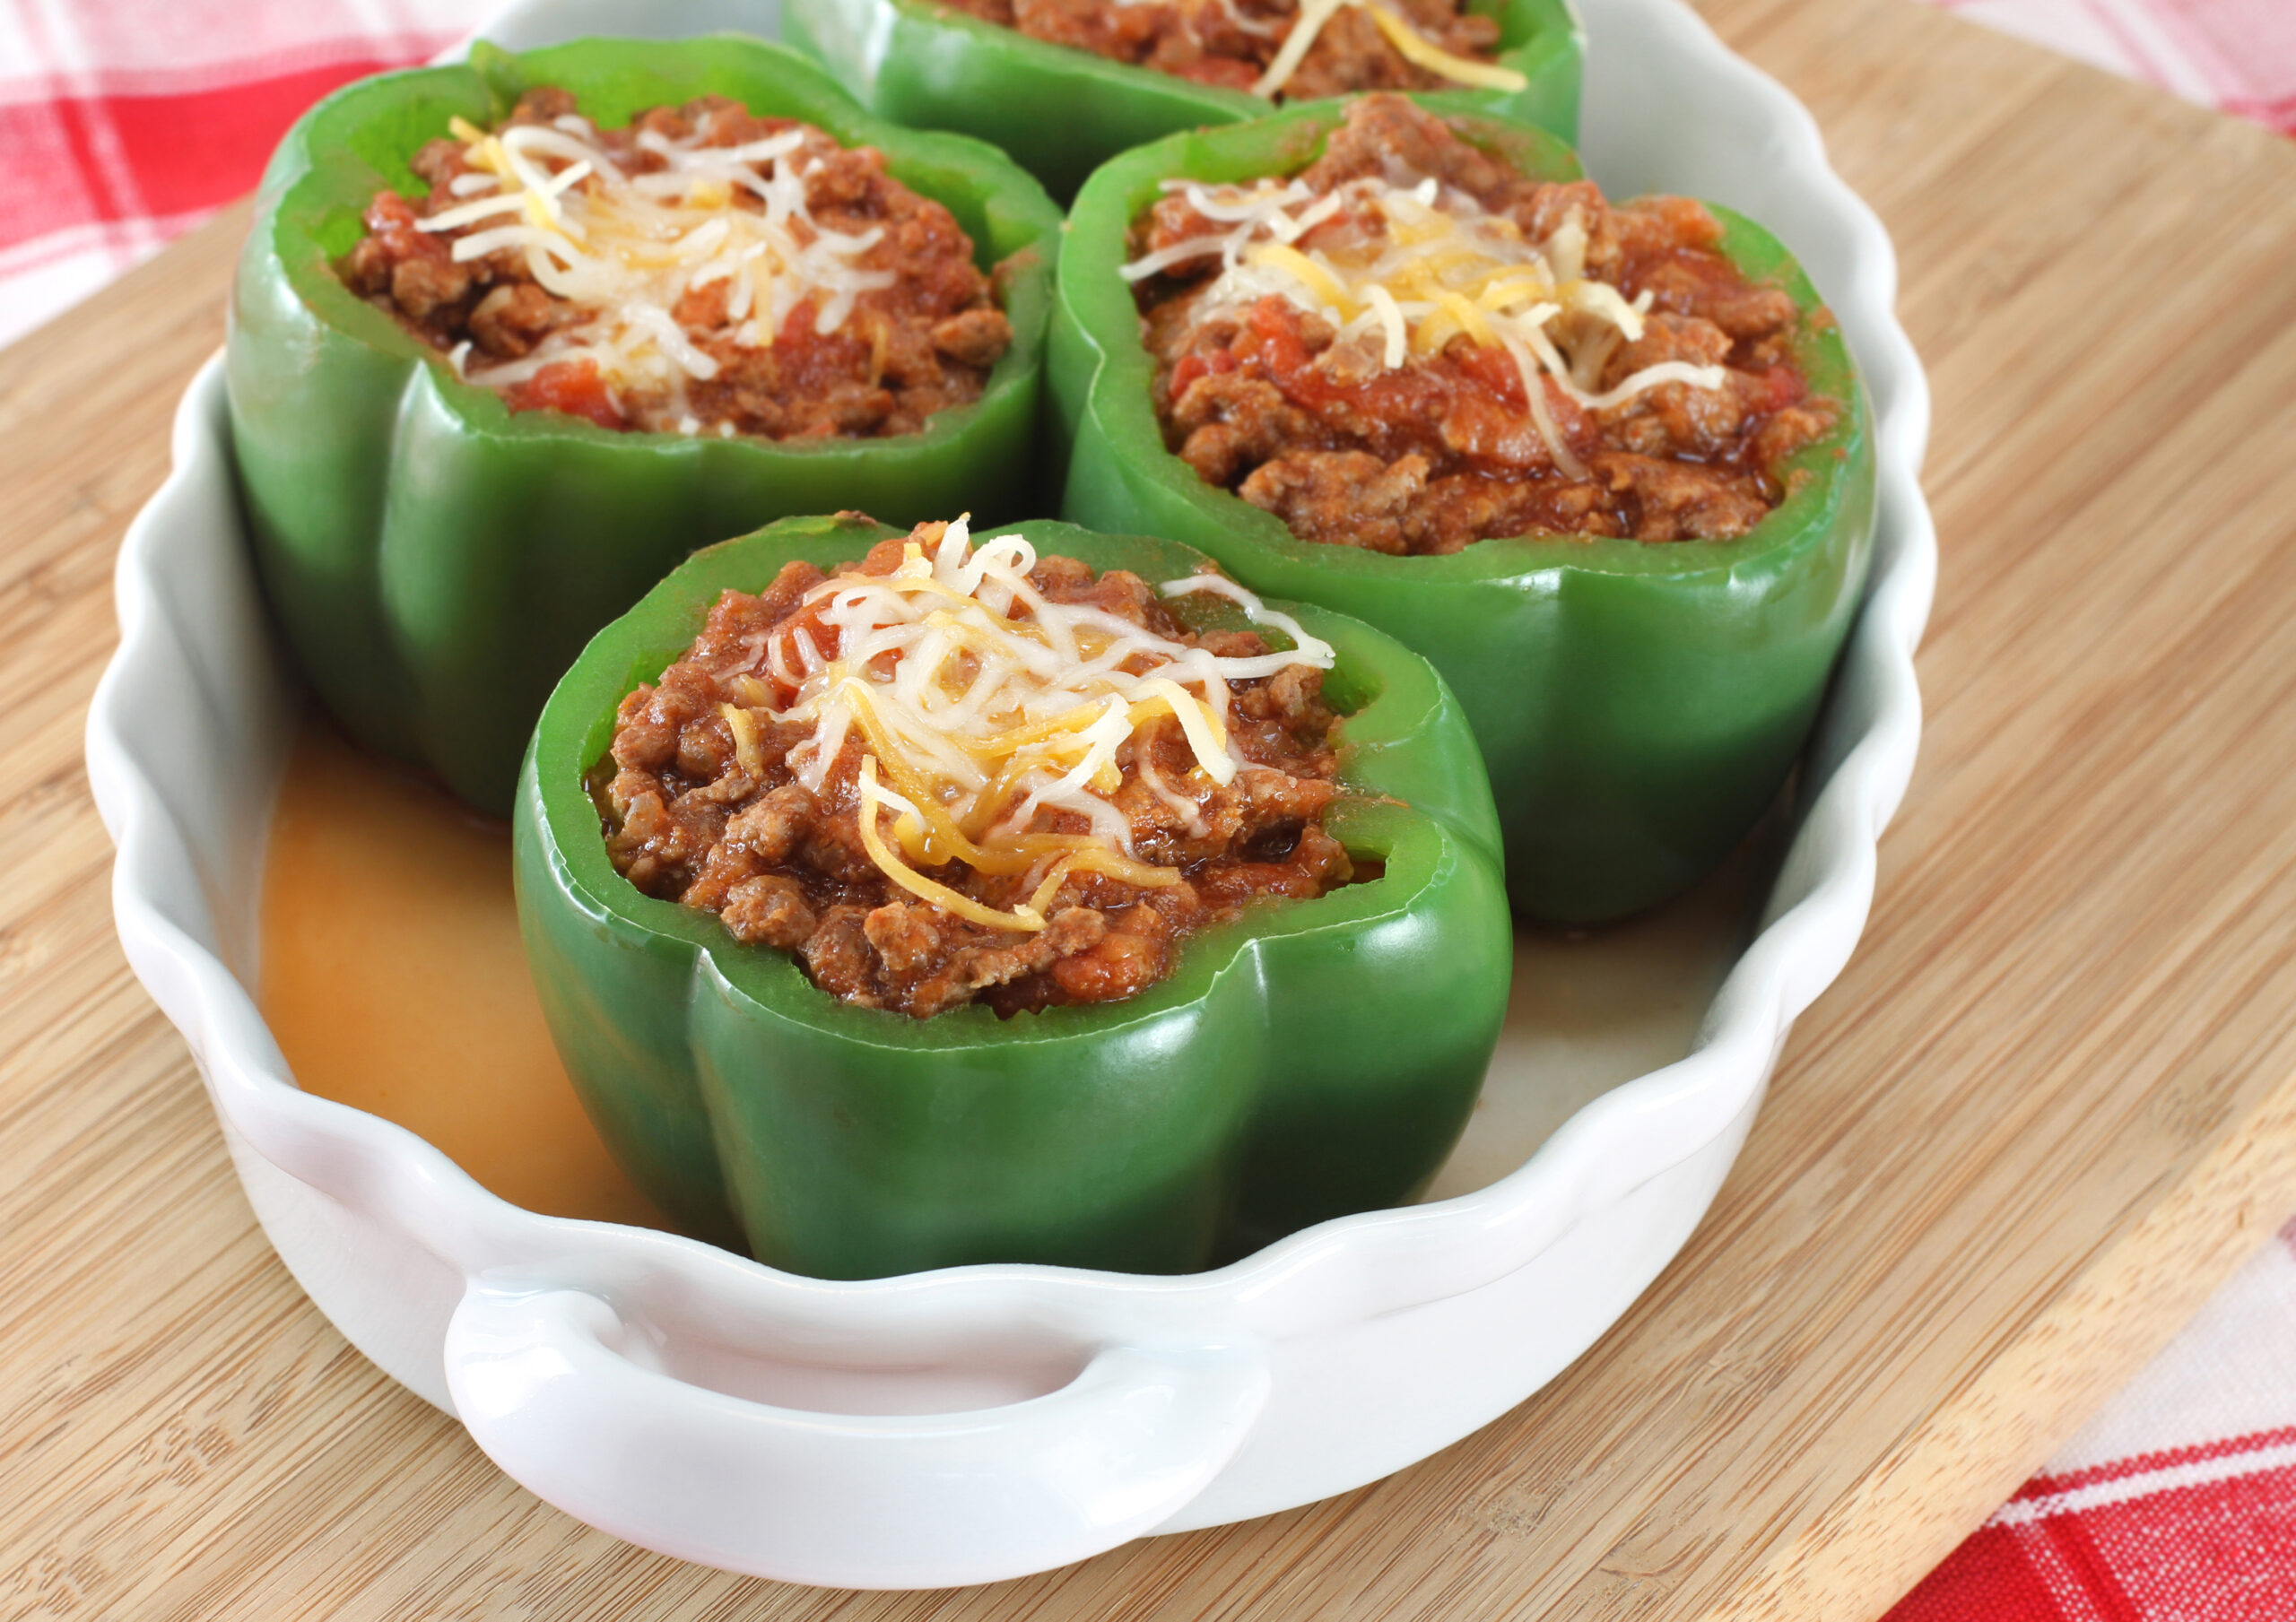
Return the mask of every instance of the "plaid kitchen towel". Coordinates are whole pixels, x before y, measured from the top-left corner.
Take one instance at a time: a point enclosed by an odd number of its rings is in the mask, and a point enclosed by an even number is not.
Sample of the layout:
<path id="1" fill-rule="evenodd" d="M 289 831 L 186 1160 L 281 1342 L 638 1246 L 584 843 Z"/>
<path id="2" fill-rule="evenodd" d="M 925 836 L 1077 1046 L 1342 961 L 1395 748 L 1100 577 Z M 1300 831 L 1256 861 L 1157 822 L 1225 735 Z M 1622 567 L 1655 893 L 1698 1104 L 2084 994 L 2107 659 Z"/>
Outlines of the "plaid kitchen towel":
<path id="1" fill-rule="evenodd" d="M 2153 83 L 2194 102 L 2219 108 L 2296 136 L 2296 0 L 1933 0 L 1959 14 L 2084 60 L 2124 76 Z"/>
<path id="2" fill-rule="evenodd" d="M 471 29 L 493 5 L 483 0 L 0 0 L 0 344 L 11 341 L 98 287 L 251 186 L 271 146 L 301 108 L 332 87 L 371 71 L 418 62 Z M 1963 15 L 2296 134 L 2296 0 L 1934 0 Z"/>
<path id="3" fill-rule="evenodd" d="M 483 0 L 0 0 L 0 344 L 32 328 L 253 186 L 273 144 L 303 108 L 335 86 L 370 72 L 423 60 L 469 30 L 492 5 Z M 1889 1622 L 2296 1622 L 2296 1224 L 2290 1227 L 2223 1291 L 2161 1357 L 1891 1615 Z M 2296 134 L 2296 0 L 1935 0 L 1952 11 Z"/>
<path id="4" fill-rule="evenodd" d="M 0 0 L 0 344 L 13 339 L 109 281 L 254 185 L 273 146 L 301 110 L 335 86 L 375 71 L 419 62 L 466 32 L 489 6 L 464 0 Z"/>
<path id="5" fill-rule="evenodd" d="M 2250 1261 L 2156 1360 L 1890 1615 L 1886 1622 L 2296 1622 L 2296 1223 L 2288 1225 Z"/>

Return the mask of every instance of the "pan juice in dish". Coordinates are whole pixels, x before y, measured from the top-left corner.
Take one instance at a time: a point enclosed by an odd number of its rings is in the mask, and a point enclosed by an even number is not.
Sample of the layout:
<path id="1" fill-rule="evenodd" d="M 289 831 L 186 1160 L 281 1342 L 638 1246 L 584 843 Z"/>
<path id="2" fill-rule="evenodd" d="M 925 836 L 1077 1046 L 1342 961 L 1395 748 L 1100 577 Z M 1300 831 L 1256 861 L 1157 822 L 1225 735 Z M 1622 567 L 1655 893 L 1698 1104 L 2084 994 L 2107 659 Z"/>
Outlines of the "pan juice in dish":
<path id="1" fill-rule="evenodd" d="M 665 1223 L 615 1166 L 569 1084 L 549 1038 L 517 941 L 507 824 L 477 816 L 430 782 L 352 746 L 322 721 L 309 720 L 299 730 L 273 813 L 262 890 L 257 1004 L 301 1089 L 379 1115 L 421 1134 L 500 1197 L 544 1214 L 661 1227 Z"/>
<path id="2" fill-rule="evenodd" d="M 1356 621 L 1242 592 L 1189 548 L 1037 522 L 970 540 L 956 525 L 902 533 L 848 515 L 785 523 L 698 554 L 589 646 L 551 698 L 529 756 L 516 820 L 519 903 L 530 966 L 568 1072 L 631 1179 L 682 1226 L 818 1277 L 868 1277 L 979 1261 L 1041 1262 L 1144 1271 L 1190 1271 L 1330 1216 L 1409 1201 L 1457 1142 L 1477 1095 L 1507 1003 L 1510 941 L 1488 788 L 1462 716 L 1426 662 Z"/>

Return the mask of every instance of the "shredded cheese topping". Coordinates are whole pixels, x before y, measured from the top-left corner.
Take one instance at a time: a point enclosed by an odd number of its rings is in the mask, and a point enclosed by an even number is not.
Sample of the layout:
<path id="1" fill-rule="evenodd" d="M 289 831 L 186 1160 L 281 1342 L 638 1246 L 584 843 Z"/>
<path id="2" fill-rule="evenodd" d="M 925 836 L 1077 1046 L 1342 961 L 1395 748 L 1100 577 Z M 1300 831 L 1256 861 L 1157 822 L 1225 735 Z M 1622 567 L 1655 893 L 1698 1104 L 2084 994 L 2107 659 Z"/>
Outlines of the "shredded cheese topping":
<path id="1" fill-rule="evenodd" d="M 957 520 L 928 557 L 917 542 L 891 576 L 838 575 L 816 586 L 762 652 L 776 687 L 744 690 L 787 723 L 811 723 L 813 730 L 787 757 L 798 782 L 819 794 L 848 740 L 859 739 L 860 835 L 868 857 L 900 888 L 976 924 L 1025 933 L 1046 927 L 1046 909 L 1069 874 L 1097 871 L 1147 889 L 1178 883 L 1178 872 L 1135 859 L 1129 820 L 1109 799 L 1122 785 L 1126 755 L 1152 792 L 1195 818 L 1196 804 L 1156 776 L 1147 750 L 1131 748 L 1142 729 L 1167 715 L 1178 722 L 1203 777 L 1225 785 L 1241 765 L 1227 742 L 1231 684 L 1300 664 L 1329 670 L 1334 649 L 1230 580 L 1205 574 L 1163 584 L 1166 598 L 1210 591 L 1237 602 L 1249 620 L 1291 638 L 1293 650 L 1248 657 L 1219 657 L 1089 605 L 1048 603 L 1026 578 L 1038 559 L 1027 540 L 1011 533 L 970 547 L 967 520 Z M 1022 875 L 1031 898 L 1008 911 L 990 906 L 918 872 L 956 860 L 987 874 Z M 1030 832 L 1038 812 L 1046 809 L 1083 816 L 1090 834 Z M 726 707 L 739 761 L 757 756 L 752 711 Z M 825 655 L 808 621 L 833 633 L 834 657 Z"/>
<path id="2" fill-rule="evenodd" d="M 1413 65 L 1454 83 L 1511 92 L 1522 91 L 1529 82 L 1522 73 L 1492 64 L 1480 63 L 1442 49 L 1417 31 L 1406 18 L 1381 0 L 1303 0 L 1291 32 L 1260 79 L 1250 87 L 1253 94 L 1271 100 L 1283 91 L 1328 22 L 1344 8 L 1363 9 L 1398 54 Z"/>
<path id="3" fill-rule="evenodd" d="M 554 362 L 590 359 L 611 388 L 661 389 L 681 402 L 688 381 L 715 378 L 720 363 L 694 343 L 673 313 L 687 292 L 723 281 L 736 343 L 769 349 L 793 310 L 808 298 L 815 302 L 814 331 L 826 335 L 846 324 L 860 294 L 894 284 L 893 272 L 865 268 L 858 260 L 883 238 L 881 226 L 855 235 L 825 228 L 808 213 L 804 176 L 793 164 L 807 133 L 796 128 L 736 146 L 701 145 L 700 134 L 676 140 L 642 130 L 635 144 L 665 166 L 651 173 L 625 172 L 587 119 L 570 113 L 547 125 L 517 125 L 491 134 L 457 117 L 450 126 L 473 171 L 453 183 L 463 202 L 418 221 L 432 233 L 476 227 L 453 243 L 453 259 L 466 263 L 502 250 L 521 251 L 535 280 L 548 291 L 595 312 L 583 321 L 552 331 L 525 358 L 482 369 L 467 367 L 467 343 L 455 351 L 457 371 L 473 382 L 497 387 L 525 381 Z M 753 195 L 760 207 L 736 206 L 737 193 Z M 700 425 L 689 413 L 680 427 L 691 435 Z"/>
<path id="4" fill-rule="evenodd" d="M 1575 480 L 1588 474 L 1558 430 L 1543 378 L 1587 411 L 1606 411 L 1667 382 L 1709 389 L 1726 386 L 1726 369 L 1668 360 L 1642 369 L 1598 393 L 1601 374 L 1620 344 L 1641 338 L 1651 298 L 1647 291 L 1631 302 L 1614 286 L 1586 274 L 1587 230 L 1575 208 L 1544 242 L 1528 242 L 1513 219 L 1489 213 L 1470 195 L 1428 177 L 1409 186 L 1371 177 L 1350 181 L 1320 196 L 1300 180 L 1263 179 L 1250 187 L 1166 181 L 1204 219 L 1231 229 L 1187 239 L 1133 261 L 1120 273 L 1132 283 L 1197 258 L 1217 256 L 1221 272 L 1197 296 L 1199 318 L 1240 311 L 1273 294 L 1322 317 L 1375 366 L 1392 370 L 1441 352 L 1455 338 L 1504 349 L 1518 368 L 1532 421 L 1559 470 Z"/>

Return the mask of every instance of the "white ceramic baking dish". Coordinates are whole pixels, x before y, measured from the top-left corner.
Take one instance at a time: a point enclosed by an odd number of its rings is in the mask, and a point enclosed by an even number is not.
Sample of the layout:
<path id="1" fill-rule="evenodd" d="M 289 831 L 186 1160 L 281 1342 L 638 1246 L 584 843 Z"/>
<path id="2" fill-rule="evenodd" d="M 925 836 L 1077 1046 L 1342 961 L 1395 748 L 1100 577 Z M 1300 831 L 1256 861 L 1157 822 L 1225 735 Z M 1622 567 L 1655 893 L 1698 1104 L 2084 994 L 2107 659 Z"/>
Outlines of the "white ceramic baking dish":
<path id="1" fill-rule="evenodd" d="M 1874 585 L 1802 773 L 1798 820 L 1752 934 L 1679 1059 L 1601 1091 L 1555 1130 L 1523 1132 L 1522 1103 L 1547 1085 L 1536 1040 L 1509 1038 L 1492 1077 L 1519 1135 L 1474 1133 L 1433 1202 L 1325 1223 L 1214 1273 L 1163 1279 L 1031 1267 L 977 1267 L 853 1284 L 811 1281 L 667 1234 L 535 1216 L 491 1196 L 424 1141 L 387 1122 L 298 1090 L 251 997 L 264 832 L 294 717 L 243 547 L 216 363 L 196 378 L 176 421 L 173 474 L 128 530 L 117 576 L 123 642 L 94 698 L 87 738 L 91 781 L 117 849 L 114 903 L 127 958 L 195 1054 L 255 1211 L 295 1278 L 353 1343 L 407 1387 L 455 1414 L 510 1476 L 584 1521 L 656 1550 L 743 1572 L 815 1583 L 894 1588 L 983 1582 L 1064 1565 L 1142 1534 L 1249 1518 L 1350 1489 L 1424 1457 L 1504 1412 L 1555 1375 L 1610 1326 L 1686 1240 L 1745 1137 L 1790 1022 L 1842 968 L 1864 924 L 1874 885 L 1875 843 L 1909 776 L 1920 719 L 1911 657 L 1931 600 L 1935 540 L 1917 482 L 1929 404 L 1917 360 L 1892 317 L 1895 260 L 1877 220 L 1830 170 L 1806 111 L 1672 0 L 1587 0 L 1586 157 L 1612 192 L 1679 191 L 1721 200 L 1768 223 L 1800 256 L 1846 328 L 1878 408 L 1882 516 Z M 651 9 L 633 0 L 557 0 L 513 7 L 488 32 L 516 48 L 593 32 L 772 31 L 771 1 Z"/>

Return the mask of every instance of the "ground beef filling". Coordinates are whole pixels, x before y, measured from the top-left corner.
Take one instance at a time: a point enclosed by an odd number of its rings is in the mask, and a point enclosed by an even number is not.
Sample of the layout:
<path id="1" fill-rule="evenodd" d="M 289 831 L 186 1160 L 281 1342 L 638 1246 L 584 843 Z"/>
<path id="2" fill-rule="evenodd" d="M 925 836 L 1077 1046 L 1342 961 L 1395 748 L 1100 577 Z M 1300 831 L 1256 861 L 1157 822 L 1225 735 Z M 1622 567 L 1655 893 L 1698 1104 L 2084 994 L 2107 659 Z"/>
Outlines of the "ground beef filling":
<path id="1" fill-rule="evenodd" d="M 862 293 L 848 318 L 826 335 L 816 333 L 817 307 L 810 297 L 790 310 L 767 347 L 738 342 L 724 280 L 692 287 L 669 313 L 689 341 L 718 364 L 717 377 L 673 390 L 606 378 L 588 358 L 555 361 L 500 390 L 513 411 L 562 411 L 620 430 L 748 435 L 779 439 L 918 433 L 934 413 L 978 400 L 990 369 L 1012 343 L 1012 328 L 973 258 L 973 246 L 947 209 L 891 178 L 874 148 L 846 149 L 821 131 L 788 119 L 752 117 L 739 103 L 714 97 L 640 113 L 627 129 L 597 131 L 596 140 L 627 175 L 659 172 L 665 161 L 638 145 L 642 134 L 726 148 L 801 129 L 804 142 L 787 160 L 804 178 L 807 212 L 821 227 L 857 235 L 882 227 L 882 239 L 856 263 L 867 271 L 891 273 L 892 284 Z M 524 248 L 504 247 L 462 264 L 453 260 L 453 243 L 500 220 L 435 232 L 417 230 L 416 221 L 471 201 L 453 186 L 472 170 L 462 141 L 431 140 L 410 166 L 432 189 L 419 202 L 378 191 L 364 214 L 368 232 L 337 267 L 344 282 L 442 352 L 460 348 L 471 371 L 526 358 L 553 331 L 579 331 L 597 312 L 552 293 L 535 280 Z M 503 126 L 547 124 L 577 112 L 575 98 L 561 89 L 529 90 Z M 760 212 L 761 199 L 735 187 L 729 206 Z"/>
<path id="2" fill-rule="evenodd" d="M 950 0 L 959 10 L 1040 39 L 1213 86 L 1249 91 L 1268 69 L 1300 18 L 1299 0 Z M 1304 100 L 1373 90 L 1429 90 L 1457 87 L 1404 58 L 1361 6 L 1343 5 L 1324 25 L 1274 100 Z M 1487 63 L 1495 56 L 1500 30 L 1492 18 L 1464 13 L 1457 0 L 1384 0 L 1416 33 L 1450 55 Z"/>
<path id="3" fill-rule="evenodd" d="M 979 998 L 1003 1014 L 1132 997 L 1169 973 L 1186 935 L 1272 898 L 1316 898 L 1354 876 L 1348 854 L 1320 822 L 1334 795 L 1334 714 L 1321 698 L 1321 672 L 1302 664 L 1233 686 L 1228 745 L 1244 765 L 1223 788 L 1200 772 L 1178 724 L 1168 716 L 1142 728 L 1118 757 L 1123 783 L 1110 798 L 1130 822 L 1138 860 L 1180 871 L 1182 881 L 1165 888 L 1139 888 L 1101 873 L 1074 873 L 1043 909 L 1047 927 L 1024 934 L 982 926 L 916 898 L 894 884 L 864 850 L 857 811 L 861 746 L 850 738 L 815 794 L 796 780 L 786 757 L 813 732 L 754 704 L 768 636 L 804 611 L 800 599 L 826 577 L 810 563 L 789 563 L 761 594 L 725 592 L 686 655 L 622 702 L 610 753 L 592 782 L 613 865 L 644 892 L 717 915 L 737 941 L 792 951 L 816 985 L 846 1001 L 923 1017 Z M 1030 577 L 1049 602 L 1088 603 L 1220 656 L 1253 656 L 1269 649 L 1253 632 L 1187 633 L 1137 576 L 1046 557 Z M 1000 910 L 1028 899 L 1034 875 L 993 876 L 953 861 L 925 875 Z M 724 704 L 753 710 L 758 775 L 744 770 Z M 1027 832 L 1088 833 L 1083 816 L 1046 811 Z M 902 561 L 901 542 L 875 547 L 857 570 L 887 575 Z M 1193 818 L 1153 791 L 1138 769 L 1147 750 L 1165 790 L 1195 807 Z"/>
<path id="4" fill-rule="evenodd" d="M 1412 556 L 1455 552 L 1483 538 L 1534 533 L 1629 536 L 1649 542 L 1742 536 L 1784 498 L 1779 463 L 1833 429 L 1839 407 L 1810 394 L 1791 347 L 1803 318 L 1786 291 L 1748 282 L 1718 250 L 1720 225 L 1698 202 L 1660 196 L 1613 206 L 1591 182 L 1550 183 L 1521 177 L 1412 103 L 1384 96 L 1360 100 L 1301 179 L 1319 195 L 1366 175 L 1405 185 L 1430 177 L 1512 220 L 1528 242 L 1545 242 L 1574 211 L 1587 237 L 1586 274 L 1653 302 L 1644 334 L 1609 357 L 1596 394 L 1662 360 L 1726 368 L 1723 388 L 1669 381 L 1604 411 L 1583 410 L 1550 379 L 1541 379 L 1559 432 L 1590 476 L 1567 477 L 1531 424 L 1518 368 L 1504 350 L 1457 336 L 1440 352 L 1387 369 L 1335 337 L 1326 319 L 1278 295 L 1235 314 L 1200 308 L 1218 259 L 1186 261 L 1140 283 L 1144 340 L 1157 362 L 1153 398 L 1170 447 L 1205 479 L 1279 516 L 1300 538 Z M 1158 203 L 1135 225 L 1135 257 L 1232 228 L 1204 219 L 1177 193 Z"/>

